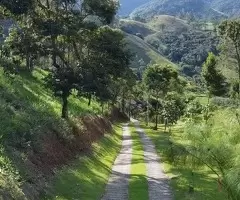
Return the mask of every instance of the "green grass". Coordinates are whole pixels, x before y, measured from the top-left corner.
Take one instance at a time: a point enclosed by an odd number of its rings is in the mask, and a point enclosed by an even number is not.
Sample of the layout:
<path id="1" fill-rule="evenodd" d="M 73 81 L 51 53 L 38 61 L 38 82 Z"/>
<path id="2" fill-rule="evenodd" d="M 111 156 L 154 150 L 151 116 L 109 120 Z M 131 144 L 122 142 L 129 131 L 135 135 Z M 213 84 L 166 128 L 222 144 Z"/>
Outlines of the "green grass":
<path id="1" fill-rule="evenodd" d="M 131 170 L 131 175 L 129 185 L 129 200 L 147 200 L 148 198 L 148 185 L 146 177 L 146 167 L 144 159 L 144 151 L 138 134 L 135 129 L 133 125 L 132 125 L 130 129 L 133 143 L 132 161 Z"/>
<path id="2" fill-rule="evenodd" d="M 217 182 L 216 178 L 208 169 L 203 167 L 196 169 L 192 170 L 188 167 L 186 167 L 184 163 L 180 163 L 176 164 L 169 161 L 171 156 L 170 149 L 170 141 L 175 145 L 181 146 L 185 144 L 181 136 L 182 132 L 183 134 L 184 124 L 180 123 L 172 128 L 172 132 L 171 134 L 164 132 L 163 126 L 160 126 L 159 130 L 157 131 L 151 129 L 146 127 L 142 123 L 142 128 L 144 128 L 145 132 L 150 136 L 156 147 L 158 153 L 161 157 L 161 159 L 164 164 L 164 170 L 171 179 L 171 185 L 173 189 L 174 195 L 174 199 L 179 200 L 226 200 L 227 198 L 224 193 L 219 191 Z M 194 186 L 194 193 L 192 194 L 189 193 L 189 185 Z"/>
<path id="3" fill-rule="evenodd" d="M 170 65 L 176 68 L 178 68 L 177 65 L 172 62 L 163 56 L 156 50 L 150 45 L 143 40 L 135 36 L 128 34 L 127 35 L 126 39 L 129 45 L 129 49 L 134 53 L 136 53 L 137 57 L 132 64 L 132 67 L 135 68 L 139 68 L 139 63 L 138 61 L 142 58 L 146 66 L 151 63 L 155 63 L 165 65 Z"/>
<path id="4" fill-rule="evenodd" d="M 199 103 L 205 106 L 208 104 L 208 98 L 207 94 L 205 95 L 200 95 L 196 96 L 196 100 L 200 102 Z"/>
<path id="5" fill-rule="evenodd" d="M 71 125 L 60 118 L 61 114 L 61 99 L 54 97 L 52 91 L 51 91 L 45 87 L 43 78 L 47 75 L 46 71 L 39 69 L 35 70 L 32 74 L 21 72 L 21 74 L 14 76 L 7 76 L 0 68 L 0 149 L 0 197 L 1 195 L 1 189 L 9 191 L 11 188 L 17 192 L 11 196 L 21 196 L 20 192 L 14 189 L 19 184 L 25 181 L 24 175 L 27 170 L 24 166 L 21 165 L 22 159 L 26 156 L 23 152 L 20 156 L 13 156 L 18 154 L 11 152 L 12 146 L 16 148 L 20 151 L 25 148 L 30 144 L 33 146 L 37 146 L 38 138 L 44 134 L 49 134 L 49 130 L 54 130 L 64 136 L 71 136 Z M 88 107 L 87 100 L 83 98 L 74 98 L 73 94 L 69 99 L 69 113 L 72 119 L 88 113 L 95 114 L 99 114 L 101 111 L 100 105 L 94 100 L 92 101 L 92 105 Z M 17 184 L 11 184 L 15 182 Z"/>
<path id="6" fill-rule="evenodd" d="M 93 145 L 93 149 L 91 155 L 87 155 L 79 157 L 76 161 L 69 166 L 67 166 L 60 171 L 56 173 L 55 177 L 51 184 L 49 192 L 51 193 L 51 196 L 46 196 L 41 199 L 58 200 L 83 199 L 86 200 L 100 199 L 104 193 L 105 187 L 109 177 L 113 163 L 121 148 L 122 136 L 122 129 L 120 125 L 114 125 L 114 133 L 110 134 L 103 138 L 100 142 Z"/>
<path id="7" fill-rule="evenodd" d="M 156 31 L 150 27 L 145 23 L 144 23 L 137 21 L 126 19 L 121 19 L 120 22 L 120 28 L 126 32 L 130 32 L 134 34 L 137 33 L 141 33 L 144 37 L 151 34 L 155 33 Z"/>
<path id="8" fill-rule="evenodd" d="M 160 33 L 164 32 L 173 31 L 177 33 L 181 33 L 185 30 L 191 29 L 190 28 L 186 21 L 180 19 L 169 15 L 158 15 L 160 16 L 156 16 L 150 20 L 147 24 L 155 30 L 159 31 Z M 165 25 L 164 29 L 163 27 L 162 29 L 162 25 Z"/>
<path id="9" fill-rule="evenodd" d="M 36 131 L 31 129 L 35 127 L 42 129 L 50 124 L 54 124 L 51 122 L 59 121 L 61 113 L 61 99 L 54 97 L 52 91 L 51 91 L 45 87 L 43 79 L 46 75 L 45 71 L 39 69 L 30 74 L 22 74 L 13 78 L 9 78 L 4 75 L 2 70 L 0 70 L 0 87 L 1 91 L 0 96 L 0 129 L 1 131 L 0 136 L 0 140 L 8 138 L 12 136 L 18 136 L 20 137 L 27 132 Z M 72 95 L 69 99 L 69 113 L 71 117 L 77 116 L 84 115 L 88 113 L 94 113 L 98 114 L 101 112 L 100 105 L 94 101 L 93 101 L 92 105 L 88 107 L 86 99 L 82 98 L 76 98 Z M 28 135 L 29 137 L 32 135 Z"/>

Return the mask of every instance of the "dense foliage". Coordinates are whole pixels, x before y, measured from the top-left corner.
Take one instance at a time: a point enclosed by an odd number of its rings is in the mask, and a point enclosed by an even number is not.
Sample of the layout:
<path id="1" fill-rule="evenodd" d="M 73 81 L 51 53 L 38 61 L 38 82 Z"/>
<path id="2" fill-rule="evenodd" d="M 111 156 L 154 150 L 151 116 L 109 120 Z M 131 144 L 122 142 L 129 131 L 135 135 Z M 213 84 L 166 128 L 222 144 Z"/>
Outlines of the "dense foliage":
<path id="1" fill-rule="evenodd" d="M 213 53 L 209 53 L 209 55 L 206 61 L 203 66 L 202 71 L 202 75 L 205 81 L 207 87 L 209 91 L 210 95 L 221 96 L 227 93 L 227 88 L 224 76 L 222 75 L 220 71 L 216 69 L 216 58 Z"/>
<path id="2" fill-rule="evenodd" d="M 154 110 L 155 118 L 155 129 L 158 130 L 158 122 L 159 114 L 171 123 L 176 122 L 178 118 L 182 115 L 181 104 L 179 108 L 178 105 L 180 99 L 178 96 L 170 95 L 169 93 L 174 91 L 181 92 L 181 87 L 183 84 L 179 78 L 178 72 L 170 66 L 162 66 L 156 64 L 148 67 L 144 73 L 143 79 L 143 83 L 145 84 L 147 96 L 151 99 L 151 104 Z M 178 112 L 178 108 L 181 110 Z"/>
<path id="3" fill-rule="evenodd" d="M 237 65 L 238 83 L 238 90 L 239 88 L 238 94 L 240 98 L 240 21 L 238 20 L 228 20 L 230 21 L 225 21 L 220 24 L 219 28 L 219 32 L 222 37 L 226 42 L 229 40 L 234 48 L 235 56 L 235 58 L 237 61 L 238 67 Z M 232 49 L 228 49 L 229 51 Z"/>
<path id="4" fill-rule="evenodd" d="M 35 1 L 30 1 L 20 5 L 23 10 L 17 14 L 7 3 L 2 2 L 2 6 L 8 10 L 8 14 L 14 18 L 17 25 L 11 30 L 9 35 L 5 41 L 3 51 L 4 57 L 9 58 L 16 67 L 10 67 L 3 63 L 4 70 L 13 72 L 25 61 L 26 67 L 31 73 L 35 63 L 45 58 L 51 62 L 45 63 L 44 67 L 48 69 L 50 73 L 46 79 L 47 86 L 51 88 L 56 96 L 61 97 L 63 102 L 62 115 L 63 118 L 68 118 L 68 99 L 74 90 L 78 91 L 81 96 L 87 94 L 90 99 L 92 95 L 96 95 L 101 102 L 106 102 L 112 99 L 112 94 L 110 86 L 114 82 L 116 78 L 124 77 L 126 73 L 133 73 L 127 70 L 130 63 L 131 55 L 127 49 L 123 34 L 116 30 L 103 26 L 111 23 L 118 8 L 118 3 L 115 1 L 102 1 L 98 6 L 94 0 L 86 0 L 78 3 L 75 1 L 54 1 L 48 0 L 45 2 Z"/>
<path id="5" fill-rule="evenodd" d="M 214 33 L 199 31 L 192 30 L 180 33 L 180 35 L 175 32 L 167 32 L 163 34 L 158 34 L 151 36 L 147 37 L 147 42 L 154 46 L 161 53 L 167 57 L 172 61 L 176 63 L 180 63 L 183 73 L 189 76 L 193 76 L 193 75 L 198 73 L 201 66 L 208 56 L 208 52 L 212 52 L 216 53 L 217 51 L 218 40 Z"/>

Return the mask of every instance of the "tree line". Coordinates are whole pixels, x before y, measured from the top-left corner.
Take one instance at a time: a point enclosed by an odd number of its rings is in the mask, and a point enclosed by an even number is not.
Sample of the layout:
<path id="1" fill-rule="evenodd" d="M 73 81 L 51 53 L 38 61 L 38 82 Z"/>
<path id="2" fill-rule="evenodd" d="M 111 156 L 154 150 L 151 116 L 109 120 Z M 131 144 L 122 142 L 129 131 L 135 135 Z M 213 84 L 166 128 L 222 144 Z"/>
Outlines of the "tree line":
<path id="1" fill-rule="evenodd" d="M 115 103 L 116 98 L 121 90 L 114 90 L 118 87 L 124 88 L 125 82 L 134 76 L 129 68 L 132 55 L 126 47 L 126 43 L 122 32 L 110 26 L 119 7 L 118 2 L 111 0 L 83 0 L 79 1 L 73 0 L 29 0 L 17 1 L 12 0 L 8 1 L 1 1 L 0 5 L 1 11 L 1 15 L 6 19 L 13 19 L 14 22 L 5 41 L 1 46 L 1 64 L 5 71 L 9 73 L 17 73 L 23 65 L 30 73 L 36 65 L 39 65 L 48 71 L 48 75 L 45 80 L 47 86 L 52 89 L 55 96 L 61 97 L 62 101 L 62 118 L 68 118 L 68 98 L 75 89 L 80 96 L 88 96 L 90 105 L 93 94 L 103 104 L 108 101 Z M 123 83 L 120 86 L 119 82 Z"/>

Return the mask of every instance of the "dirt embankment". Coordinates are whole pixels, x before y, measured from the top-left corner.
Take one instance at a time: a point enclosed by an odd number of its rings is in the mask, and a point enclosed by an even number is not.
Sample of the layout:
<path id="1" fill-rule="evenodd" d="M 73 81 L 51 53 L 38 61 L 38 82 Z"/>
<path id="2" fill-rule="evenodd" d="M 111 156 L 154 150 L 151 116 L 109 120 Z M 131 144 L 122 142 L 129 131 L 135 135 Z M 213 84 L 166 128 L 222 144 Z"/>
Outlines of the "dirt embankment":
<path id="1" fill-rule="evenodd" d="M 69 122 L 72 134 L 67 136 L 62 133 L 59 133 L 55 130 L 50 129 L 39 138 L 37 142 L 39 144 L 37 148 L 30 148 L 24 151 L 24 155 L 24 159 L 20 159 L 22 163 L 20 165 L 25 168 L 24 171 L 23 180 L 24 180 L 21 186 L 21 189 L 25 197 L 19 198 L 20 199 L 24 199 L 35 200 L 40 199 L 40 195 L 44 190 L 47 186 L 48 182 L 55 173 L 56 170 L 68 164 L 72 161 L 78 156 L 82 154 L 89 153 L 91 150 L 91 144 L 102 138 L 106 134 L 111 134 L 112 130 L 112 122 L 118 120 L 126 120 L 127 118 L 124 114 L 120 113 L 118 109 L 113 109 L 112 113 L 109 117 L 93 116 L 91 115 L 76 119 L 74 121 Z M 14 150 L 14 157 L 20 157 L 23 153 L 18 150 Z M 14 198 L 6 198 L 9 199 L 16 199 Z M 0 194 L 0 200 L 1 198 L 1 192 Z M 9 193 L 5 193 L 6 196 Z"/>

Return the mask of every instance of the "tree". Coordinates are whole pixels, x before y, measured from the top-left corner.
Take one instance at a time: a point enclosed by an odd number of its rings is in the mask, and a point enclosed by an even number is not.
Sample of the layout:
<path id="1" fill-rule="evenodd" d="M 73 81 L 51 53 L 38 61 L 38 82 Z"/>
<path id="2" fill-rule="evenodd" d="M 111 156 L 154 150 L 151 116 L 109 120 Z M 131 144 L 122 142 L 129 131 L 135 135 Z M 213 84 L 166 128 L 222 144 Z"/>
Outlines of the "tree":
<path id="1" fill-rule="evenodd" d="M 186 100 L 184 96 L 185 95 L 181 95 L 175 92 L 172 92 L 167 94 L 163 105 L 163 109 L 161 114 L 164 118 L 165 127 L 165 131 L 166 131 L 167 125 L 171 124 L 172 126 L 175 122 L 175 125 L 180 118 L 180 117 L 184 115 L 186 107 Z"/>
<path id="2" fill-rule="evenodd" d="M 40 45 L 38 41 L 39 41 L 39 39 L 36 35 L 32 34 L 31 28 L 27 27 L 22 28 L 21 30 L 16 27 L 9 29 L 9 35 L 5 40 L 3 46 L 4 54 L 5 52 L 4 56 L 9 57 L 13 59 L 13 62 L 16 62 L 21 63 L 20 60 L 22 61 L 25 60 L 26 65 L 26 69 L 30 72 L 32 72 L 33 68 L 34 60 L 36 60 L 37 56 L 40 55 L 42 50 Z"/>
<path id="3" fill-rule="evenodd" d="M 202 76 L 204 79 L 210 95 L 221 96 L 225 94 L 226 94 L 226 82 L 224 77 L 221 73 L 216 67 L 217 62 L 216 59 L 215 55 L 213 53 L 209 53 L 208 57 L 206 61 L 203 65 L 202 72 Z"/>
<path id="4" fill-rule="evenodd" d="M 123 34 L 119 30 L 113 29 L 107 26 L 105 26 L 91 32 L 88 36 L 89 40 L 87 43 L 87 58 L 86 65 L 84 68 L 84 74 L 83 90 L 85 93 L 92 94 L 94 93 L 97 98 L 103 103 L 110 100 L 113 102 L 117 99 L 116 98 L 121 91 L 123 92 L 122 87 L 124 84 L 128 88 L 125 83 L 129 83 L 132 72 L 129 68 L 131 58 L 131 54 L 126 47 L 126 43 Z M 114 86 L 119 89 L 115 94 L 115 90 Z M 117 84 L 120 82 L 122 84 Z"/>
<path id="5" fill-rule="evenodd" d="M 53 87 L 55 93 L 61 95 L 63 103 L 62 112 L 62 117 L 67 119 L 68 115 L 67 103 L 68 105 L 68 98 L 74 88 L 81 90 L 84 84 L 84 72 L 85 66 L 89 66 L 88 59 L 88 55 L 86 49 L 88 48 L 86 44 L 87 34 L 91 31 L 97 28 L 104 23 L 110 23 L 113 17 L 116 12 L 117 6 L 113 1 L 103 1 L 97 6 L 96 0 L 86 0 L 81 2 L 80 8 L 77 9 L 74 1 L 62 1 L 59 6 L 57 1 L 52 9 L 48 1 L 46 7 L 51 9 L 56 12 L 53 15 L 53 20 L 48 18 L 48 10 L 45 11 L 48 20 L 42 22 L 42 26 L 39 28 L 44 32 L 46 36 L 50 36 L 51 40 L 51 49 L 50 51 L 52 55 L 53 71 L 49 76 L 51 81 L 48 81 Z M 99 23 L 92 19 L 93 16 L 97 17 L 100 22 Z M 99 68 L 102 64 L 95 63 Z M 98 85 L 105 85 L 105 81 Z M 95 54 L 98 55 L 102 53 L 100 51 Z"/>
<path id="6" fill-rule="evenodd" d="M 224 38 L 226 40 L 230 40 L 232 43 L 234 47 L 236 55 L 236 57 L 238 64 L 238 75 L 239 79 L 238 81 L 240 86 L 240 20 L 229 20 L 221 23 L 219 27 L 219 32 L 223 39 Z M 237 88 L 239 88 L 239 92 L 238 93 L 240 99 L 240 87 Z"/>
<path id="7" fill-rule="evenodd" d="M 10 11 L 10 13 L 14 14 L 15 15 L 21 15 L 27 13 L 33 6 L 34 0 L 1 0 L 0 5 L 1 6 L 5 8 Z"/>
<path id="8" fill-rule="evenodd" d="M 186 139 L 187 143 L 184 147 L 189 157 L 189 161 L 198 166 L 203 165 L 209 168 L 217 177 L 219 186 L 226 191 L 229 200 L 237 200 L 240 198 L 239 183 L 239 164 L 238 154 L 240 138 L 238 134 L 240 127 L 235 116 L 233 115 L 228 115 L 225 111 L 221 110 L 216 112 L 214 116 L 210 118 L 208 122 L 197 121 L 191 121 L 186 124 L 185 131 L 183 134 L 183 138 Z M 228 117 L 226 119 L 226 113 Z"/>
<path id="9" fill-rule="evenodd" d="M 162 105 L 161 100 L 163 101 L 166 96 L 168 92 L 169 92 L 175 89 L 172 87 L 174 83 L 179 81 L 178 76 L 178 72 L 170 66 L 163 66 L 156 64 L 155 65 L 148 67 L 144 73 L 143 80 L 146 86 L 146 88 L 149 92 L 151 96 L 152 96 L 156 99 L 155 112 L 155 129 L 159 128 L 158 127 L 158 124 L 159 110 L 161 103 Z"/>
<path id="10" fill-rule="evenodd" d="M 55 95 L 60 96 L 62 99 L 63 104 L 62 109 L 62 118 L 68 118 L 68 98 L 73 89 L 81 90 L 83 85 L 84 78 L 83 77 L 85 66 L 89 66 L 87 56 L 87 40 L 89 32 L 96 30 L 100 26 L 111 23 L 113 18 L 116 13 L 118 6 L 118 2 L 111 0 L 85 0 L 78 2 L 74 0 L 47 0 L 43 1 L 37 0 L 34 1 L 28 0 L 21 1 L 19 5 L 23 8 L 21 12 L 16 12 L 15 0 L 10 0 L 9 3 L 5 2 L 5 1 L 0 5 L 8 9 L 8 13 L 15 19 L 20 29 L 24 30 L 24 27 L 31 25 L 32 34 L 38 38 L 37 42 L 31 39 L 30 44 L 39 44 L 38 49 L 42 48 L 41 56 L 50 56 L 52 61 L 51 67 L 49 67 L 50 74 L 46 79 L 47 85 L 51 87 Z M 112 61 L 109 65 L 114 65 Z M 101 54 L 100 50 L 97 55 Z M 113 55 L 114 51 L 110 54 Z M 107 53 L 110 53 L 109 49 Z M 95 64 L 99 66 L 98 63 Z"/>

